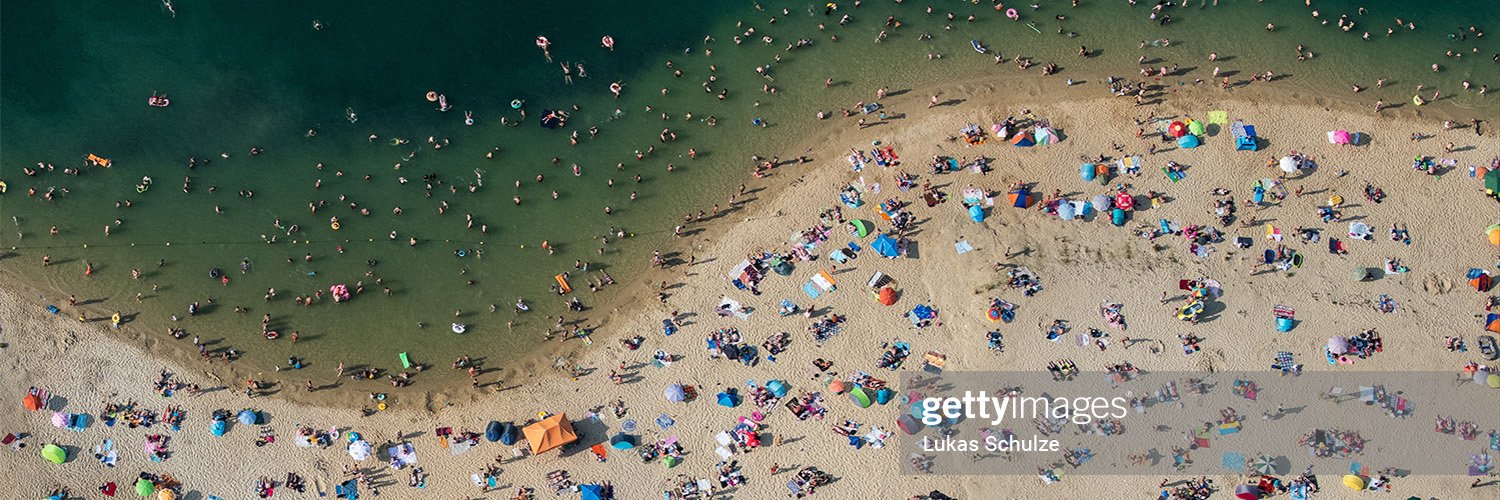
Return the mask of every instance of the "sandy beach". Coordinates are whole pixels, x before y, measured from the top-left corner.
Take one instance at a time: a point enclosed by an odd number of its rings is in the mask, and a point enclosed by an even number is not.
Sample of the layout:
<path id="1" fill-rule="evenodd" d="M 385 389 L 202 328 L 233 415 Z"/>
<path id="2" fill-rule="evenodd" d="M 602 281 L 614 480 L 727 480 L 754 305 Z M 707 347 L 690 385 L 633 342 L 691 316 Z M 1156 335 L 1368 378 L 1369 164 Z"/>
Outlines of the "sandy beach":
<path id="1" fill-rule="evenodd" d="M 1499 251 L 1485 240 L 1484 228 L 1496 222 L 1496 203 L 1465 170 L 1489 164 L 1500 148 L 1493 133 L 1444 126 L 1407 108 L 1372 117 L 1366 107 L 1195 87 L 1173 89 L 1165 103 L 1144 108 L 1124 97 L 1102 97 L 1102 83 L 1057 90 L 1058 81 L 997 78 L 910 90 L 880 100 L 890 119 L 829 117 L 826 132 L 779 152 L 782 163 L 707 223 L 692 224 L 674 247 L 661 250 L 667 265 L 634 285 L 587 344 L 574 338 L 533 360 L 483 375 L 485 386 L 405 395 L 387 411 L 363 417 L 351 404 L 325 408 L 303 397 L 303 384 L 366 384 L 375 393 L 386 383 L 340 380 L 329 366 L 260 375 L 272 393 L 246 400 L 243 380 L 213 380 L 200 370 L 146 354 L 167 340 L 47 314 L 42 307 L 62 299 L 47 292 L 5 292 L 0 301 L 1 433 L 24 435 L 25 450 L 0 450 L 17 498 L 39 498 L 60 484 L 75 498 L 99 498 L 99 485 L 114 481 L 126 498 L 140 471 L 175 477 L 183 498 L 252 498 L 257 478 L 284 480 L 290 471 L 308 479 L 305 495 L 278 486 L 276 496 L 315 497 L 318 484 L 329 491 L 357 464 L 386 498 L 512 498 L 520 487 L 550 498 L 547 473 L 563 469 L 576 484 L 611 483 L 617 498 L 654 498 L 688 478 L 718 478 L 715 437 L 753 409 L 717 405 L 716 392 L 783 379 L 793 395 L 827 390 L 829 382 L 859 370 L 894 382 L 899 375 L 876 367 L 889 342 L 909 342 L 913 353 L 945 353 L 947 371 L 1044 370 L 1049 361 L 1067 357 L 1088 371 L 1127 361 L 1145 371 L 1264 371 L 1276 351 L 1292 351 L 1307 371 L 1349 369 L 1321 362 L 1328 336 L 1381 332 L 1383 352 L 1357 362 L 1361 371 L 1459 371 L 1480 353 L 1444 350 L 1446 335 L 1475 341 L 1488 293 L 1475 293 L 1463 275 L 1467 268 L 1494 269 Z M 837 479 L 816 489 L 815 498 L 905 498 L 937 490 L 957 498 L 1156 498 L 1168 469 L 1151 476 L 1071 475 L 1049 485 L 1033 476 L 901 475 L 897 446 L 852 448 L 828 427 L 847 418 L 893 430 L 899 404 L 857 407 L 846 397 L 828 396 L 823 418 L 799 420 L 779 403 L 763 413 L 758 447 L 732 456 L 745 482 L 719 491 L 720 498 L 785 498 L 796 471 L 812 465 Z M 919 249 L 900 259 L 883 259 L 839 225 L 811 262 L 798 262 L 789 277 L 767 275 L 756 295 L 732 286 L 730 272 L 752 251 L 787 252 L 792 235 L 813 226 L 830 207 L 888 230 L 873 208 L 891 197 L 905 202 L 916 220 L 906 234 Z M 518 459 L 510 446 L 484 441 L 459 455 L 435 437 L 435 428 L 482 432 L 491 420 L 525 423 L 541 412 L 566 413 L 583 443 Z M 1080 201 L 1125 185 L 1139 200 L 1128 223 L 1116 228 L 1107 218 L 1064 221 L 1037 208 L 1009 208 L 1004 194 L 1020 181 L 1041 199 L 1054 191 Z M 177 404 L 187 415 L 180 431 L 91 424 L 80 432 L 49 425 L 52 410 L 99 415 L 106 404 L 130 401 L 155 412 Z M 1160 142 L 1149 118 L 1206 120 L 1213 109 L 1255 126 L 1264 141 L 1259 152 L 1236 151 L 1227 126 L 1216 127 L 1195 150 Z M 1118 331 L 1104 349 L 1043 339 L 1047 324 L 1062 318 L 1080 331 L 1102 325 L 1095 304 L 1119 303 L 1131 322 L 1126 346 Z M 736 328 L 751 347 L 782 331 L 791 339 L 786 351 L 753 366 L 708 356 L 703 338 L 723 328 Z M 631 420 L 642 444 L 674 439 L 682 448 L 681 464 L 644 463 L 631 451 L 614 451 L 602 462 L 587 448 L 620 431 Z M 1389 490 L 1398 497 L 1484 498 L 1500 484 L 1470 490 L 1470 478 L 1456 475 L 1393 477 Z M 1141 237 L 1161 220 L 1218 227 L 1213 202 L 1235 200 L 1238 218 L 1198 257 L 1182 236 Z M 1178 280 L 1202 277 L 1222 283 L 1221 308 L 1197 325 L 1177 320 Z M 992 136 L 989 125 L 1026 111 L 1048 121 L 1062 141 L 1017 149 Z M 1253 206 L 1251 184 L 1281 173 L 1268 165 L 1294 149 L 1316 160 L 1318 167 L 1284 180 L 1285 198 Z M 1118 174 L 1105 186 L 1079 179 L 1080 158 L 1142 157 L 1141 175 Z M 1350 241 L 1342 256 L 1299 238 L 1296 228 L 1315 228 L 1340 240 L 1352 220 L 1372 227 L 1373 241 Z M 403 438 L 411 443 L 426 479 L 424 489 L 408 487 L 410 469 L 392 470 L 384 449 Z M 1285 233 L 1282 244 L 1306 256 L 1295 269 L 1255 264 L 1268 247 L 1267 222 Z M 902 164 L 853 172 L 844 157 L 875 142 L 895 149 Z M 263 425 L 232 425 L 222 438 L 208 434 L 214 409 L 263 411 Z M 930 174 L 932 157 L 991 158 L 992 172 Z M 994 194 L 984 222 L 972 222 L 959 201 L 968 186 Z M 900 296 L 892 307 L 879 304 L 864 283 L 877 271 L 893 279 Z M 1348 278 L 1351 266 L 1379 267 L 1395 258 L 1411 269 L 1362 283 Z M 151 389 L 164 371 L 206 390 L 164 398 Z M 292 437 L 303 427 L 340 432 L 329 448 L 294 446 Z M 898 191 L 897 172 L 908 172 L 949 199 L 929 208 L 920 189 Z M 807 333 L 808 324 L 833 315 L 844 319 L 840 333 L 819 344 Z M 351 430 L 375 446 L 377 458 L 355 463 L 343 447 Z M 1029 296 L 1007 286 L 1007 270 L 1032 270 L 1042 288 Z M 839 282 L 836 289 L 810 300 L 801 286 L 821 270 Z M 921 303 L 936 309 L 938 323 L 918 331 L 902 314 Z M 1016 304 L 1014 321 L 999 325 L 984 318 L 993 297 Z M 29 412 L 18 403 L 32 386 L 54 394 L 48 411 Z M 168 436 L 168 457 L 156 463 L 141 452 L 148 434 Z M 1297 327 L 1277 333 L 1271 308 L 1279 303 L 1296 307 Z M 858 258 L 835 266 L 826 254 L 853 240 L 865 247 Z M 666 401 L 662 389 L 676 382 L 694 387 L 697 397 L 683 404 Z M 1226 498 L 1249 476 L 1225 473 L 1209 477 Z M 484 493 L 469 477 L 498 464 L 498 488 Z M 103 466 L 91 450 L 108 438 L 119 452 L 116 467 Z M 1325 475 L 1318 498 L 1361 497 Z M 1363 145 L 1331 145 L 1325 136 L 1338 129 L 1366 135 Z M 839 191 L 864 183 L 864 207 L 840 206 Z M 1410 168 L 1413 155 L 1432 156 L 1444 173 L 1430 176 Z M 989 142 L 969 147 L 958 132 L 970 123 L 982 127 Z M 776 314 L 783 298 L 816 311 L 816 318 Z M 746 318 L 714 314 L 725 296 L 750 309 Z M 67 461 L 57 466 L 36 455 L 49 442 L 67 450 Z M 1196 334 L 1201 350 L 1186 357 L 1175 351 L 1180 334 Z M 1320 220 L 1318 208 L 1341 195 L 1340 221 Z M 1160 172 L 1169 160 L 1187 167 L 1175 183 Z M 984 332 L 1004 332 L 1004 352 L 990 350 Z M 1410 245 L 1386 237 L 1393 223 L 1407 229 Z M 1362 196 L 1368 182 L 1386 195 L 1377 205 Z M 256 447 L 261 427 L 275 432 L 276 442 Z M 1376 311 L 1381 293 L 1395 301 L 1393 313 Z M 677 332 L 664 337 L 662 323 L 674 310 Z M 660 350 L 677 359 L 658 368 L 651 357 Z M 643 336 L 640 349 L 628 350 L 619 340 Z M 449 360 L 415 360 L 447 371 Z M 1235 237 L 1251 237 L 1251 249 L 1235 248 Z M 676 422 L 667 429 L 654 423 L 662 414 Z M 1266 398 L 1260 406 L 1304 403 Z M 814 367 L 815 359 L 833 362 L 825 373 Z M 1162 193 L 1158 204 L 1145 199 L 1147 191 Z M 953 251 L 964 240 L 974 251 Z"/>

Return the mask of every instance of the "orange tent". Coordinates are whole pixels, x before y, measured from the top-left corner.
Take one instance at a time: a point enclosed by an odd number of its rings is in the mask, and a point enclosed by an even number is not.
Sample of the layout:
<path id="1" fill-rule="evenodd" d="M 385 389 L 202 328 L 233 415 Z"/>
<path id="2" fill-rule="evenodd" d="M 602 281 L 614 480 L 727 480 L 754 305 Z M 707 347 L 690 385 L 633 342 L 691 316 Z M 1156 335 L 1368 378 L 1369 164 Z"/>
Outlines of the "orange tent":
<path id="1" fill-rule="evenodd" d="M 29 394 L 23 398 L 23 407 L 29 411 L 36 411 L 40 409 L 42 405 L 41 399 L 36 394 Z"/>
<path id="2" fill-rule="evenodd" d="M 529 444 L 533 454 L 539 454 L 562 446 L 578 439 L 571 422 L 565 415 L 560 413 L 527 426 L 523 429 L 523 433 Z"/>

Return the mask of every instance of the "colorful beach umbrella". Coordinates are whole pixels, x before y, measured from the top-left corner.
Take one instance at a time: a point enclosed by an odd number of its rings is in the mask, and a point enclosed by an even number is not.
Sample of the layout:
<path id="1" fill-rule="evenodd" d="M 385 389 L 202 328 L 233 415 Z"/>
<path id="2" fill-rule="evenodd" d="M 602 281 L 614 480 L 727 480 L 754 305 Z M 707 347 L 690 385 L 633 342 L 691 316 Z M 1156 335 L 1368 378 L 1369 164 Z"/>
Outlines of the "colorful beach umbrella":
<path id="1" fill-rule="evenodd" d="M 1187 128 L 1186 124 L 1180 121 L 1174 121 L 1169 125 L 1168 130 L 1169 135 L 1174 138 L 1178 138 L 1187 134 Z"/>
<path id="2" fill-rule="evenodd" d="M 684 402 L 686 399 L 686 390 L 683 385 L 674 383 L 667 386 L 664 390 L 664 398 L 671 402 Z"/>
<path id="3" fill-rule="evenodd" d="M 147 497 L 154 493 L 155 485 L 150 481 L 144 478 L 140 478 L 135 482 L 134 489 L 138 496 Z"/>

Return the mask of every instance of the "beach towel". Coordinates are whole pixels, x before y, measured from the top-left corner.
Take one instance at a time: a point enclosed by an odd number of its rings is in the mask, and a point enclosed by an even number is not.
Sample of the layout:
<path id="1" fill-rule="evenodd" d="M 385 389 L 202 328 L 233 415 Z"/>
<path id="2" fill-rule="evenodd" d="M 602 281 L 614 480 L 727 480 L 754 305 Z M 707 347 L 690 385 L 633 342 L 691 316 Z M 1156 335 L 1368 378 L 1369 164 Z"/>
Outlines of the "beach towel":
<path id="1" fill-rule="evenodd" d="M 974 250 L 973 246 L 972 246 L 968 240 L 962 240 L 955 243 L 955 247 L 956 253 L 961 255 Z"/>
<path id="2" fill-rule="evenodd" d="M 1225 469 L 1236 472 L 1245 472 L 1245 457 L 1243 454 L 1234 452 L 1223 452 L 1221 460 L 1221 466 Z"/>
<path id="3" fill-rule="evenodd" d="M 822 290 L 830 292 L 835 290 L 836 281 L 827 270 L 824 270 L 813 276 L 812 281 L 818 285 Z"/>
<path id="4" fill-rule="evenodd" d="M 817 287 L 812 281 L 808 281 L 803 285 L 802 290 L 811 298 L 815 299 L 821 296 L 821 291 Z"/>
<path id="5" fill-rule="evenodd" d="M 1212 125 L 1213 124 L 1222 125 L 1228 123 L 1227 116 L 1227 112 L 1223 110 L 1213 110 L 1208 112 L 1208 123 Z"/>
<path id="6" fill-rule="evenodd" d="M 663 430 L 665 430 L 669 428 L 675 424 L 675 420 L 670 417 L 666 414 L 662 414 L 655 419 L 655 423 Z"/>
<path id="7" fill-rule="evenodd" d="M 451 454 L 455 456 L 468 452 L 474 445 L 468 440 L 459 440 L 451 443 L 448 448 Z"/>

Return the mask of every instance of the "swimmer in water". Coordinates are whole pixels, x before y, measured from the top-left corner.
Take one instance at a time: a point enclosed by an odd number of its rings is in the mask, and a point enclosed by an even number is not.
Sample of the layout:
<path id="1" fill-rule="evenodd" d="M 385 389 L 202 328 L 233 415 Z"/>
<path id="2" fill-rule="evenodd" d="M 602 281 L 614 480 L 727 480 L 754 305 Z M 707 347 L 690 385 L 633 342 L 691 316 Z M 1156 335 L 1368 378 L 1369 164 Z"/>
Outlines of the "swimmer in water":
<path id="1" fill-rule="evenodd" d="M 465 124 L 471 126 L 474 124 L 474 120 L 473 120 L 471 111 L 465 111 Z"/>

